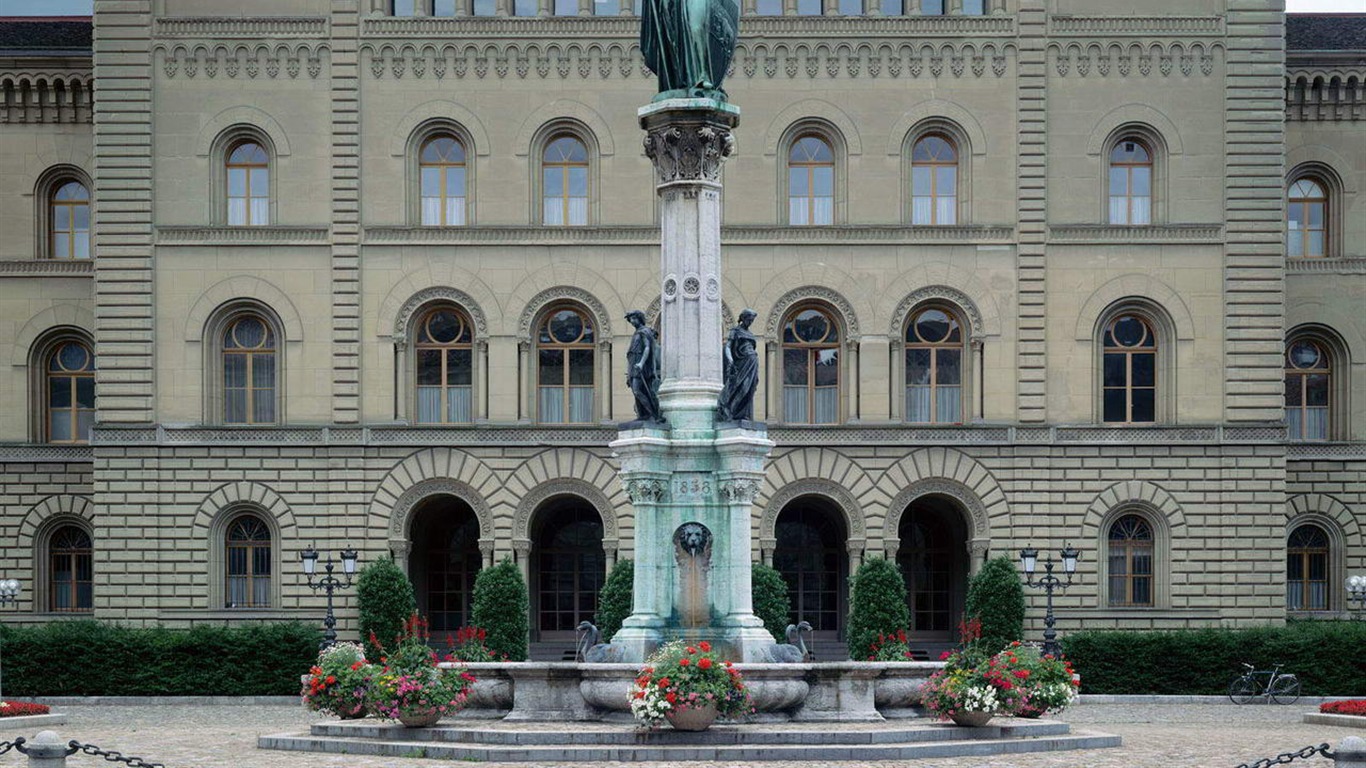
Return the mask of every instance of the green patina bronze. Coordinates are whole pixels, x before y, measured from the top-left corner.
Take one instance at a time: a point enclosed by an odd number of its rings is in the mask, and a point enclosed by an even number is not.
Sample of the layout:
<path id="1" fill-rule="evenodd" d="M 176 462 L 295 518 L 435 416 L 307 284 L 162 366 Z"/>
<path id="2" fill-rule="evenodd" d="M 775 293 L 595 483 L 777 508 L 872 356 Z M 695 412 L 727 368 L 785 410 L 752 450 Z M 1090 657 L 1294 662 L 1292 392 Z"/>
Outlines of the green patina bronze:
<path id="1" fill-rule="evenodd" d="M 738 0 L 644 0 L 642 19 L 641 45 L 646 65 L 658 76 L 659 92 L 653 101 L 677 98 L 710 98 L 725 102 L 726 95 L 721 85 L 732 59 L 738 34 L 739 9 Z"/>

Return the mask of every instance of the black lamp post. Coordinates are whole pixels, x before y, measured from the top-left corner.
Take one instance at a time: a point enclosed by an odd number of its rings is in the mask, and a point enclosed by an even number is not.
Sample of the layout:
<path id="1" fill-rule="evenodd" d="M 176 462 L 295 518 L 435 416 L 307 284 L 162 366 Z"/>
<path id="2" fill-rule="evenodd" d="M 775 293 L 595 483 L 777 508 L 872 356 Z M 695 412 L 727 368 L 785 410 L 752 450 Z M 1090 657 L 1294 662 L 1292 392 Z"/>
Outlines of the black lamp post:
<path id="1" fill-rule="evenodd" d="M 1350 609 L 1352 603 L 1356 603 L 1355 610 L 1360 611 L 1366 611 L 1366 575 L 1355 575 L 1346 579 L 1345 586 Z"/>
<path id="2" fill-rule="evenodd" d="M 1061 649 L 1056 639 L 1055 622 L 1053 607 L 1053 594 L 1055 590 L 1060 591 L 1071 585 L 1079 556 L 1078 551 L 1066 544 L 1060 552 L 1065 580 L 1053 574 L 1054 562 L 1051 555 L 1044 561 L 1045 573 L 1036 580 L 1034 576 L 1038 562 L 1038 550 L 1028 547 L 1021 550 L 1020 555 L 1025 577 L 1025 585 L 1034 588 L 1044 588 L 1046 595 L 1046 608 L 1043 653 L 1057 658 L 1061 656 Z"/>
<path id="3" fill-rule="evenodd" d="M 333 608 L 333 594 L 335 590 L 349 588 L 352 583 L 352 577 L 355 572 L 358 558 L 356 551 L 351 549 L 343 549 L 340 554 L 345 581 L 333 575 L 335 563 L 330 553 L 324 563 L 326 574 L 315 581 L 314 577 L 316 572 L 319 554 L 311 545 L 300 554 L 309 587 L 314 590 L 323 589 L 327 596 L 327 611 L 324 621 L 325 631 L 319 649 L 325 649 L 336 643 L 335 620 Z"/>

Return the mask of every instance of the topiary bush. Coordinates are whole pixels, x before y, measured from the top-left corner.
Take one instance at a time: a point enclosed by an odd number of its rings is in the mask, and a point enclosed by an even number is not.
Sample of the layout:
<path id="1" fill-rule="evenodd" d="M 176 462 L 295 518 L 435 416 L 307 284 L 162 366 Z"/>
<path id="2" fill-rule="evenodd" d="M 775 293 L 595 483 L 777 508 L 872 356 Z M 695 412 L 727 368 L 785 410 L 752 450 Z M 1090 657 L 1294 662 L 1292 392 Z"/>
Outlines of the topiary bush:
<path id="1" fill-rule="evenodd" d="M 895 635 L 898 631 L 910 629 L 910 617 L 904 580 L 899 567 L 887 559 L 878 557 L 866 560 L 856 571 L 851 590 L 851 606 L 847 634 L 847 643 L 850 659 L 865 660 L 874 652 L 873 646 L 878 642 L 879 635 Z"/>
<path id="2" fill-rule="evenodd" d="M 486 646 L 497 656 L 506 656 L 508 661 L 525 661 L 528 655 L 529 609 L 528 589 L 519 569 L 507 558 L 497 565 L 481 570 L 476 577 L 472 601 L 472 622 L 487 631 Z"/>
<path id="3" fill-rule="evenodd" d="M 1366 621 L 1290 621 L 1284 626 L 1267 626 L 1242 629 L 1215 628 L 1168 631 L 1118 631 L 1100 630 L 1075 632 L 1061 638 L 1064 652 L 1082 678 L 1082 693 L 1119 694 L 1223 695 L 1245 661 L 1263 670 L 1282 662 L 1284 672 L 1295 673 L 1302 682 L 1304 696 L 1352 696 L 1366 690 L 1366 665 L 1361 662 L 1361 649 L 1366 647 Z"/>
<path id="4" fill-rule="evenodd" d="M 965 610 L 967 617 L 979 619 L 981 625 L 981 650 L 988 655 L 994 655 L 1012 642 L 1022 639 L 1025 608 L 1023 588 L 1013 560 L 1006 555 L 989 559 L 969 582 Z"/>
<path id="5" fill-rule="evenodd" d="M 609 574 L 599 594 L 595 622 L 600 631 L 603 642 L 610 642 L 626 618 L 630 617 L 633 607 L 633 591 L 634 569 L 632 560 L 619 560 Z"/>
<path id="6" fill-rule="evenodd" d="M 408 578 L 388 555 L 367 564 L 361 570 L 357 579 L 357 589 L 360 637 L 368 657 L 378 659 L 382 649 L 371 644 L 369 638 L 373 635 L 380 645 L 390 644 L 402 634 L 404 622 L 417 610 L 413 587 Z"/>
<path id="7" fill-rule="evenodd" d="M 790 621 L 790 602 L 788 594 L 788 587 L 780 572 L 769 566 L 756 562 L 752 567 L 752 600 L 754 613 L 764 622 L 764 626 L 773 636 L 778 643 L 786 642 L 785 634 L 786 628 Z"/>
<path id="8" fill-rule="evenodd" d="M 0 627 L 5 692 L 12 695 L 39 696 L 298 695 L 300 677 L 307 672 L 317 657 L 320 629 L 297 622 L 250 624 L 234 627 L 201 625 L 189 630 L 128 627 L 89 620 L 51 622 L 44 625 Z"/>

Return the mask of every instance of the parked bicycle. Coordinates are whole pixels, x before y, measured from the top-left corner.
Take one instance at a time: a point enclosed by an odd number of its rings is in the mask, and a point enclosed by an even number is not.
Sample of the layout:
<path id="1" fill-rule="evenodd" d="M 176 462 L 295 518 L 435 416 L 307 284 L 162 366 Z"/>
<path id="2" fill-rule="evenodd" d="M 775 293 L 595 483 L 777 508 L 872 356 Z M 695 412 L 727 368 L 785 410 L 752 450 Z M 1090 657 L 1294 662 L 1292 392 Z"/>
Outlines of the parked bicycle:
<path id="1" fill-rule="evenodd" d="M 1243 663 L 1244 673 L 1229 684 L 1228 696 L 1234 704 L 1244 704 L 1256 698 L 1274 701 L 1280 704 L 1293 704 L 1301 695 L 1301 682 L 1295 674 L 1281 672 L 1283 664 L 1276 664 L 1271 670 L 1256 670 L 1251 664 Z"/>

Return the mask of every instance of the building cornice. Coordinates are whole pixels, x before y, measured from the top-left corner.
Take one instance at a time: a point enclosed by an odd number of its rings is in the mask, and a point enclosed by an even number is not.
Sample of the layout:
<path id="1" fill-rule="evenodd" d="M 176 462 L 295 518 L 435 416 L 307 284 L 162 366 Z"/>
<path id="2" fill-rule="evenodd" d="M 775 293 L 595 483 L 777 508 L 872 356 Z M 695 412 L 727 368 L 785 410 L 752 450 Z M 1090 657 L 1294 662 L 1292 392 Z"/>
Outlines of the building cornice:
<path id="1" fill-rule="evenodd" d="M 635 16 L 574 17 L 467 17 L 374 17 L 363 20 L 361 33 L 364 38 L 546 39 L 587 38 L 638 40 L 641 20 Z M 766 38 L 849 38 L 863 40 L 868 38 L 981 37 L 1009 37 L 1015 34 L 1014 18 L 1010 16 L 909 16 L 887 17 L 851 16 L 742 16 L 739 24 L 742 40 L 754 41 Z"/>
<path id="2" fill-rule="evenodd" d="M 1287 274 L 1326 274 L 1357 275 L 1366 274 L 1366 257 L 1355 257 L 1329 258 L 1287 258 L 1286 263 Z"/>
<path id="3" fill-rule="evenodd" d="M 658 226 L 551 227 L 537 226 L 502 226 L 438 227 L 401 226 L 397 227 L 366 227 L 362 242 L 368 245 L 402 244 L 472 245 L 659 245 Z M 734 225 L 722 227 L 722 243 L 734 245 L 757 245 L 772 244 L 791 245 L 835 243 L 844 244 L 911 244 L 922 243 L 951 244 L 1009 244 L 1013 238 L 1013 228 L 1009 226 L 918 227 L 895 225 L 857 225 L 813 227 L 762 225 Z"/>
<path id="4" fill-rule="evenodd" d="M 155 20 L 153 36 L 159 38 L 193 38 L 236 39 L 324 37 L 328 35 L 328 23 L 326 17 L 193 17 L 159 18 Z"/>
<path id="5" fill-rule="evenodd" d="M 1054 15 L 1049 17 L 1049 33 L 1054 36 L 1081 37 L 1104 36 L 1141 36 L 1146 37 L 1160 35 L 1202 36 L 1218 37 L 1225 35 L 1224 16 L 1088 16 Z"/>
<path id="6" fill-rule="evenodd" d="M 1289 445 L 1287 451 L 1287 460 L 1311 460 L 1318 459 L 1341 460 L 1366 460 L 1366 442 L 1296 442 Z"/>
<path id="7" fill-rule="evenodd" d="M 1080 224 L 1076 225 L 1053 225 L 1049 227 L 1049 241 L 1055 243 L 1082 244 L 1218 244 L 1223 242 L 1223 227 L 1219 224 L 1181 224 L 1141 226 Z"/>
<path id="8" fill-rule="evenodd" d="M 39 278 L 62 277 L 91 277 L 94 273 L 94 262 L 88 259 L 70 260 L 32 259 L 34 260 L 23 260 L 0 261 L 0 276 L 9 277 L 30 277 Z"/>
<path id="9" fill-rule="evenodd" d="M 257 245 L 327 245 L 330 231 L 329 227 L 283 226 L 260 226 L 240 227 L 218 226 L 161 226 L 156 228 L 156 245 L 196 246 Z"/>
<path id="10" fill-rule="evenodd" d="M 67 462 L 78 463 L 91 462 L 93 458 L 93 451 L 90 445 L 35 444 L 28 443 L 20 444 L 14 443 L 8 444 L 0 443 L 0 463 L 38 463 Z"/>

